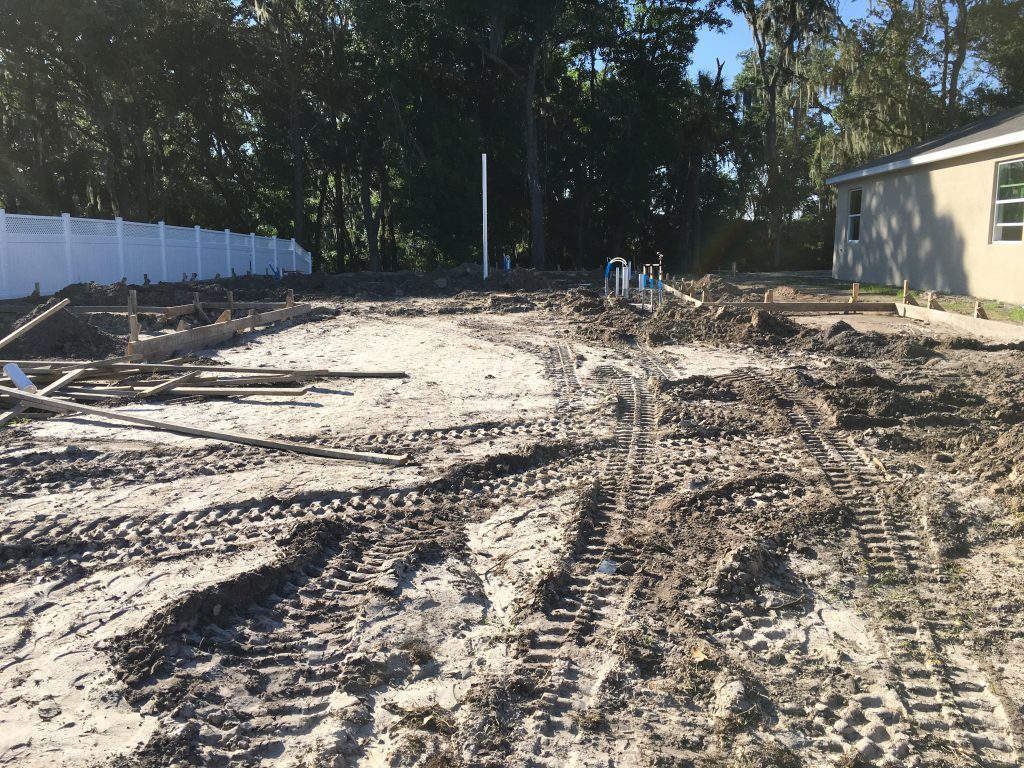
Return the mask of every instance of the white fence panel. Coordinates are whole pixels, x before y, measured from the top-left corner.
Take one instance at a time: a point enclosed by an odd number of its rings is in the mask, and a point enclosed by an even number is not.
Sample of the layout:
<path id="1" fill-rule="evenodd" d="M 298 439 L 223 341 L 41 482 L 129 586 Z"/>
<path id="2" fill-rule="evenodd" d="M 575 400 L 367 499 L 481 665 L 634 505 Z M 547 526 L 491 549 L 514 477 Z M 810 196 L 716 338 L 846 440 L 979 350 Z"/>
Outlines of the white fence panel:
<path id="1" fill-rule="evenodd" d="M 130 283 L 141 284 L 147 276 L 152 283 L 164 280 L 163 265 L 159 225 L 142 224 L 131 222 L 124 222 L 122 226 L 122 243 L 124 258 L 124 274 Z"/>
<path id="2" fill-rule="evenodd" d="M 311 255 L 293 241 L 220 231 L 132 222 L 72 218 L 67 214 L 58 217 L 9 214 L 0 208 L 0 298 L 16 298 L 29 295 L 37 282 L 43 294 L 55 293 L 68 284 L 79 282 L 113 283 L 125 278 L 131 283 L 142 284 L 147 276 L 152 282 L 197 278 L 210 280 L 216 275 L 272 274 L 272 266 L 282 271 L 311 272 Z"/>
<path id="3" fill-rule="evenodd" d="M 178 281 L 186 277 L 191 278 L 193 273 L 198 273 L 198 267 L 195 230 L 190 228 L 166 226 L 164 231 L 168 281 Z"/>

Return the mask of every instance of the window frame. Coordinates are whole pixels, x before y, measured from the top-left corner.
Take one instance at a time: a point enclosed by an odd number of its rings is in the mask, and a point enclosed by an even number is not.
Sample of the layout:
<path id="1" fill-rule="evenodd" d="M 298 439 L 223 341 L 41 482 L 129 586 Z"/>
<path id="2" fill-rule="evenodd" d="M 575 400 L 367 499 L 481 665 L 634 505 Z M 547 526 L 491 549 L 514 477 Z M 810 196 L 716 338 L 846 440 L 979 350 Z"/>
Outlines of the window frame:
<path id="1" fill-rule="evenodd" d="M 850 188 L 848 197 L 847 210 L 846 243 L 859 243 L 862 235 L 862 226 L 864 191 L 863 187 Z M 853 197 L 856 192 L 860 192 L 860 204 L 857 214 L 852 213 L 852 203 Z M 857 239 L 851 237 L 853 218 L 857 218 Z"/>
<path id="2" fill-rule="evenodd" d="M 1000 171 L 1003 166 L 1014 164 L 1020 164 L 1024 170 L 1024 157 L 996 162 L 993 194 L 992 217 L 991 244 L 1001 246 L 1019 246 L 1024 245 L 1024 219 L 1018 224 L 999 223 L 999 208 L 1004 205 L 1019 204 L 1024 204 L 1024 197 L 1004 200 L 999 199 L 1000 184 L 999 179 Z M 999 236 L 1001 228 L 1008 227 L 1017 227 L 1021 227 L 1022 237 L 1016 240 L 1003 239 Z"/>

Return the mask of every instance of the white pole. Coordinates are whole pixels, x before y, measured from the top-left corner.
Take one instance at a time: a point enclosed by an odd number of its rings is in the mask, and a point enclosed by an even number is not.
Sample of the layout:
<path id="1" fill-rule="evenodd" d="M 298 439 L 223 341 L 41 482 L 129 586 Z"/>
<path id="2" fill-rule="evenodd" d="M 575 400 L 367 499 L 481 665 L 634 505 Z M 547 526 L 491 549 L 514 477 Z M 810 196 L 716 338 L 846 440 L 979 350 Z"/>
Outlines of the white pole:
<path id="1" fill-rule="evenodd" d="M 231 247 L 230 242 L 231 236 L 230 229 L 224 229 L 225 241 L 226 263 L 226 269 L 225 278 L 230 278 L 232 266 L 231 263 Z"/>
<path id="2" fill-rule="evenodd" d="M 256 274 L 256 247 L 255 234 L 250 232 L 250 274 Z"/>
<path id="3" fill-rule="evenodd" d="M 169 280 L 166 247 L 166 226 L 164 221 L 159 221 L 159 233 L 162 273 L 162 279 L 165 283 Z"/>
<path id="4" fill-rule="evenodd" d="M 70 213 L 61 213 L 62 217 L 65 251 L 68 285 L 75 283 L 72 259 L 72 244 L 71 240 Z"/>
<path id="5" fill-rule="evenodd" d="M 201 230 L 199 225 L 195 225 L 194 231 L 195 235 L 196 262 L 197 270 L 196 274 L 198 279 L 202 279 L 202 267 L 201 244 Z"/>
<path id="6" fill-rule="evenodd" d="M 127 278 L 127 273 L 126 269 L 124 245 L 123 218 L 118 215 L 115 219 L 115 228 L 117 239 L 117 250 L 120 274 L 120 278 Z"/>
<path id="7" fill-rule="evenodd" d="M 486 281 L 489 275 L 488 253 L 489 249 L 488 236 L 488 184 L 487 161 L 487 154 L 482 154 L 482 199 L 483 219 L 482 223 L 483 229 L 483 276 Z"/>
<path id="8" fill-rule="evenodd" d="M 273 253 L 273 265 L 275 272 L 278 270 L 278 242 L 276 234 L 272 239 Z"/>
<path id="9" fill-rule="evenodd" d="M 11 289 L 8 282 L 8 267 L 9 251 L 7 243 L 7 226 L 6 213 L 5 209 L 0 208 L 0 298 L 13 298 Z"/>
<path id="10" fill-rule="evenodd" d="M 297 244 L 294 236 L 291 241 L 292 267 L 292 272 L 297 272 L 297 257 L 296 246 Z"/>

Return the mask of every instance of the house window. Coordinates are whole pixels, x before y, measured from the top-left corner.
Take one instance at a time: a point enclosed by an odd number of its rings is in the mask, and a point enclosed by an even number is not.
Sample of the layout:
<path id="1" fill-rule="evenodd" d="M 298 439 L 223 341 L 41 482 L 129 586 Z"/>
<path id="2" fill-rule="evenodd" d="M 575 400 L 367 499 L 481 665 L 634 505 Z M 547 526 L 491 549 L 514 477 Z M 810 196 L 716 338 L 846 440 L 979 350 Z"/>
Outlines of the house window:
<path id="1" fill-rule="evenodd" d="M 999 164 L 997 170 L 997 179 L 995 200 L 993 242 L 1024 242 L 1024 159 Z"/>
<path id="2" fill-rule="evenodd" d="M 863 193 L 863 189 L 855 189 L 850 191 L 847 236 L 848 242 L 856 242 L 860 241 L 862 201 Z"/>

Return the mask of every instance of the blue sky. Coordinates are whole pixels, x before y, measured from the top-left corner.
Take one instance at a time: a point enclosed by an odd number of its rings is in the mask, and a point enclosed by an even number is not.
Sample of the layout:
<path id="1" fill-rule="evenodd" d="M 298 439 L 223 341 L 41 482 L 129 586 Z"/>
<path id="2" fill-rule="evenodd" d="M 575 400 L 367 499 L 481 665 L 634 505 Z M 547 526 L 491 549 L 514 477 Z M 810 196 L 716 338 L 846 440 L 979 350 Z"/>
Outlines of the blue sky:
<path id="1" fill-rule="evenodd" d="M 722 15 L 732 20 L 732 26 L 720 33 L 709 30 L 702 30 L 693 56 L 693 64 L 690 71 L 693 76 L 698 71 L 715 72 L 717 58 L 725 62 L 725 66 L 723 71 L 726 83 L 730 83 L 741 67 L 738 56 L 741 52 L 752 47 L 752 41 L 749 28 L 743 18 L 730 13 L 727 8 L 722 8 Z M 839 0 L 840 15 L 847 21 L 867 15 L 869 0 Z"/>

